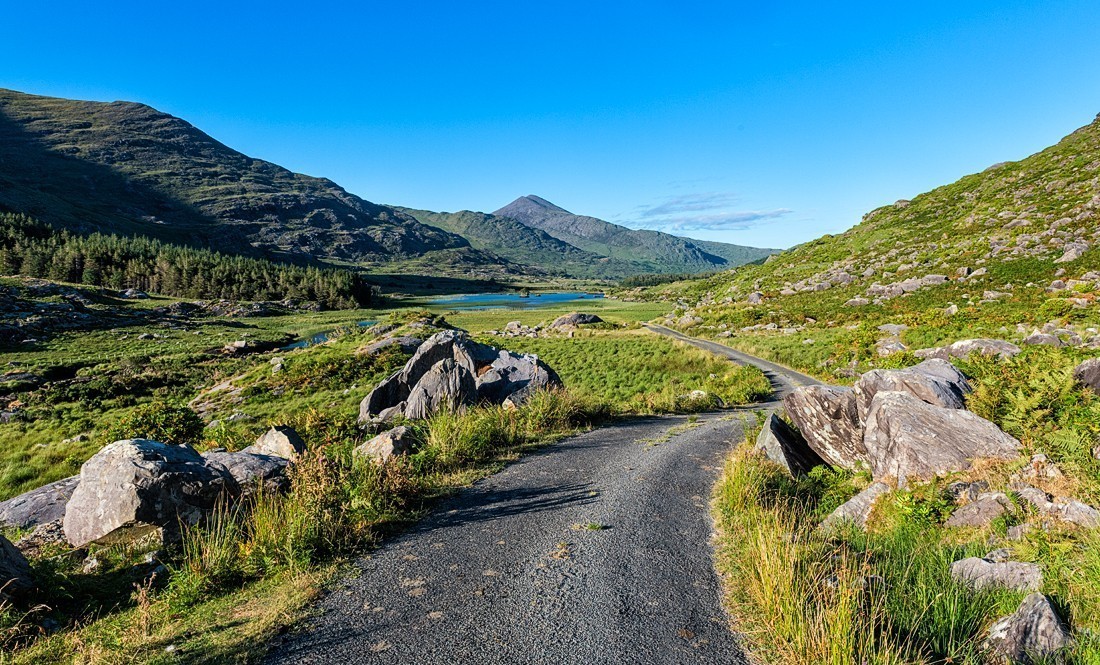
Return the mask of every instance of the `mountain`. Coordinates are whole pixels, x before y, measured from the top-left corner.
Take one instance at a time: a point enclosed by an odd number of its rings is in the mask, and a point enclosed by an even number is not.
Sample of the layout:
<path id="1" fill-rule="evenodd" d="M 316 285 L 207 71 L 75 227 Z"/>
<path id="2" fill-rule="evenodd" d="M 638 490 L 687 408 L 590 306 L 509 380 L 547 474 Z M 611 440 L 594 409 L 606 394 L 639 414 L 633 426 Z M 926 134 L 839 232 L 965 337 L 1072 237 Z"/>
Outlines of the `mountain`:
<path id="1" fill-rule="evenodd" d="M 507 217 L 590 253 L 624 261 L 637 266 L 638 272 L 700 272 L 726 268 L 765 258 L 776 250 L 691 240 L 655 231 L 631 229 L 589 216 L 576 215 L 537 196 L 530 195 L 521 197 L 492 214 L 501 217 Z"/>
<path id="2" fill-rule="evenodd" d="M 1100 335 L 1095 334 L 1095 307 L 1100 298 L 1100 151 L 1100 117 L 1064 138 L 1054 146 L 1018 161 L 1000 163 L 923 194 L 872 210 L 855 226 L 842 234 L 825 236 L 769 258 L 767 262 L 711 276 L 633 292 L 631 296 L 675 302 L 674 321 L 699 333 L 723 337 L 731 344 L 842 381 L 861 362 L 864 367 L 880 358 L 975 337 L 990 337 L 1021 343 L 1030 338 L 1058 345 L 1100 347 Z M 1037 327 L 1057 338 L 1032 336 Z"/>
<path id="3" fill-rule="evenodd" d="M 614 279 L 643 272 L 644 268 L 630 262 L 598 255 L 581 249 L 562 241 L 539 229 L 527 226 L 511 218 L 479 212 L 463 211 L 451 213 L 398 208 L 424 224 L 442 229 L 463 237 L 476 249 L 492 253 L 514 263 L 534 267 L 554 275 L 583 278 Z"/>
<path id="4" fill-rule="evenodd" d="M 495 263 L 495 258 L 475 251 L 463 237 L 424 225 L 405 213 L 361 199 L 327 179 L 306 176 L 231 149 L 185 121 L 142 104 L 126 102 L 101 103 L 41 97 L 0 88 L 0 209 L 29 214 L 43 221 L 81 233 L 98 231 L 129 235 L 144 235 L 175 243 L 203 246 L 234 253 L 284 255 L 354 262 L 387 262 L 447 249 L 477 263 Z"/>

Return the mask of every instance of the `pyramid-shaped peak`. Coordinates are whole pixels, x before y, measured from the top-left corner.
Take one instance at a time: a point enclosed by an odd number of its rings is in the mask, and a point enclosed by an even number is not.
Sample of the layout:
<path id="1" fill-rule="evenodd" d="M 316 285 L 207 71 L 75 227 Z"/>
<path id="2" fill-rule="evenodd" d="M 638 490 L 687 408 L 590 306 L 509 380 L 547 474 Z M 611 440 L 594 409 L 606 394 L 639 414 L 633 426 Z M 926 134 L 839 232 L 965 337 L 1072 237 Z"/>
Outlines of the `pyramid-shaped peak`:
<path id="1" fill-rule="evenodd" d="M 526 195 L 518 198 L 509 204 L 496 211 L 494 214 L 507 216 L 510 213 L 514 214 L 520 212 L 548 211 L 569 214 L 573 214 L 568 211 L 536 195 Z"/>

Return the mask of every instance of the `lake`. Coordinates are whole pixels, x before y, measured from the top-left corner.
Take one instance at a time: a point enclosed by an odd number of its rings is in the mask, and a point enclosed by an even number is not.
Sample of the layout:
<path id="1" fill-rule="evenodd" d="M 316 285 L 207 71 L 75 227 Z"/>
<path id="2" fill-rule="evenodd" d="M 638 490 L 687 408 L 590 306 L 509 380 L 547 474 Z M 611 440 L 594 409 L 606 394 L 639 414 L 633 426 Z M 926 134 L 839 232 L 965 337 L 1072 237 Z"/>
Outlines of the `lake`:
<path id="1" fill-rule="evenodd" d="M 544 293 L 532 293 L 528 298 L 516 293 L 486 293 L 445 296 L 425 300 L 425 304 L 431 307 L 460 311 L 495 309 L 534 309 L 559 305 L 574 302 L 604 298 L 603 293 L 567 292 L 546 292 Z"/>

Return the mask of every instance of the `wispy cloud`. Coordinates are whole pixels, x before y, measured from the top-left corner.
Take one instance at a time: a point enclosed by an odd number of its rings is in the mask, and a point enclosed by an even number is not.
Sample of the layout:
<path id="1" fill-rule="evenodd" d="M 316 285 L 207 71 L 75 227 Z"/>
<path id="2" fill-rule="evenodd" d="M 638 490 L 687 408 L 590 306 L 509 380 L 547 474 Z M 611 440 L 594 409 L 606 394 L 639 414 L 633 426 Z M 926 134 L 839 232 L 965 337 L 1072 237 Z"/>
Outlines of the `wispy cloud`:
<path id="1" fill-rule="evenodd" d="M 767 210 L 736 210 L 737 197 L 728 193 L 710 192 L 673 196 L 656 203 L 636 208 L 633 212 L 619 216 L 626 226 L 671 232 L 747 230 L 792 213 L 790 209 L 782 208 Z"/>

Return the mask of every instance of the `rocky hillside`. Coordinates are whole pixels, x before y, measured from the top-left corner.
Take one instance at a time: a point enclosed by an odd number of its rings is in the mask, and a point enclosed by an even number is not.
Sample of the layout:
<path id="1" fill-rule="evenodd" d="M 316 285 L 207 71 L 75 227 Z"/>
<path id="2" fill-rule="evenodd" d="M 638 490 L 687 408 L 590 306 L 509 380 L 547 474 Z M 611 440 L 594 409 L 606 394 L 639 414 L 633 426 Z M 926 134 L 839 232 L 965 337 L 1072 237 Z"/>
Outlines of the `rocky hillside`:
<path id="1" fill-rule="evenodd" d="M 41 97 L 0 89 L 0 210 L 26 213 L 44 221 L 81 232 L 103 231 L 127 235 L 145 235 L 172 242 L 196 243 L 238 253 L 264 252 L 349 261 L 390 261 L 448 249 L 469 248 L 462 237 L 420 223 L 405 213 L 365 201 L 326 179 L 297 174 L 279 166 L 232 150 L 183 120 L 141 104 L 125 102 L 100 103 Z M 493 257 L 479 256 L 482 262 L 491 262 Z"/>
<path id="2" fill-rule="evenodd" d="M 676 273 L 681 272 L 703 272 L 740 265 L 768 257 L 774 250 L 692 240 L 655 231 L 630 229 L 592 217 L 576 215 L 537 196 L 530 195 L 521 197 L 492 214 L 497 216 L 510 218 L 526 226 L 543 231 L 552 237 L 593 254 L 630 263 L 636 266 L 636 272 Z"/>
<path id="3" fill-rule="evenodd" d="M 998 164 L 931 192 L 873 210 L 856 226 L 841 235 L 823 237 L 776 256 L 763 265 L 748 266 L 705 279 L 677 283 L 636 293 L 639 297 L 667 299 L 679 305 L 671 318 L 681 325 L 718 336 L 824 374 L 845 374 L 867 358 L 929 347 L 979 335 L 1021 342 L 1029 338 L 1073 345 L 1100 344 L 1092 329 L 1095 302 L 1100 295 L 1100 254 L 1094 248 L 1100 238 L 1100 118 L 1043 151 L 1019 161 Z"/>

